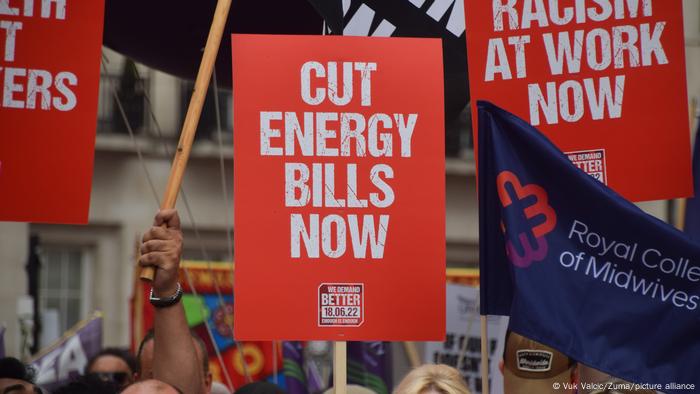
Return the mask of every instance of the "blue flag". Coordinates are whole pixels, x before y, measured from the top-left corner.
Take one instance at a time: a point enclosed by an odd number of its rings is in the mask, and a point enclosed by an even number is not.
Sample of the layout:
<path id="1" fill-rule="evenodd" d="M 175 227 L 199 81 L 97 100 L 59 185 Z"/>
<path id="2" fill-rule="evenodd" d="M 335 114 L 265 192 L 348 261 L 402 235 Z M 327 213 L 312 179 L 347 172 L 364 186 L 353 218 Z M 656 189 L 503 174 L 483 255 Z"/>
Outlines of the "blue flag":
<path id="1" fill-rule="evenodd" d="M 684 222 L 684 232 L 692 239 L 697 242 L 700 242 L 700 138 L 697 137 L 700 135 L 700 119 L 698 119 L 698 130 L 696 131 L 693 156 L 694 197 L 686 199 L 686 206 Z"/>
<path id="2" fill-rule="evenodd" d="M 693 243 L 680 231 L 649 215 L 576 167 L 537 130 L 521 119 L 489 103 L 480 102 L 478 106 L 479 120 L 479 173 L 480 245 L 482 314 L 510 315 L 510 328 L 520 334 L 557 349 L 584 364 L 628 381 L 644 384 L 659 384 L 654 389 L 670 393 L 688 393 L 681 384 L 693 384 L 696 391 L 700 386 L 700 245 Z"/>

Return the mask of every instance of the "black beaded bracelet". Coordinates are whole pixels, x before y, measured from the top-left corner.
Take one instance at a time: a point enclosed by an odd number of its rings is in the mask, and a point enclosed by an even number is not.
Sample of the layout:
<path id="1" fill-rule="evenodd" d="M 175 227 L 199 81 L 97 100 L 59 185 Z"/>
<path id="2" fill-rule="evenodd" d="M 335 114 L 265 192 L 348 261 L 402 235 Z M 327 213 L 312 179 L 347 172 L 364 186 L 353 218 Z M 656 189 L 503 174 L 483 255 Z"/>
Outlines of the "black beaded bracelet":
<path id="1" fill-rule="evenodd" d="M 169 307 L 178 303 L 183 295 L 183 291 L 180 283 L 177 283 L 177 288 L 175 294 L 171 296 L 167 297 L 160 298 L 154 296 L 153 287 L 150 293 L 149 300 L 152 305 L 157 308 L 164 308 Z"/>

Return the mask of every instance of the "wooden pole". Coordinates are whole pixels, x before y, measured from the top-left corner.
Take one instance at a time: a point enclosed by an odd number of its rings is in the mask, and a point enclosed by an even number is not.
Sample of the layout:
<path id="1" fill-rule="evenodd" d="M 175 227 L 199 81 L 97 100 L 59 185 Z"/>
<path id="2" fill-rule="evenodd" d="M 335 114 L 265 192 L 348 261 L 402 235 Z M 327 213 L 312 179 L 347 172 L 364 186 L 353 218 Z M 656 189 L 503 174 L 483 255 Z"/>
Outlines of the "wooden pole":
<path id="1" fill-rule="evenodd" d="M 416 347 L 415 342 L 407 341 L 402 344 L 404 344 L 404 348 L 406 352 L 407 357 L 412 368 L 416 368 L 421 365 L 419 356 L 418 351 Z"/>
<path id="2" fill-rule="evenodd" d="M 334 394 L 347 394 L 347 342 L 343 341 L 336 341 L 334 344 L 334 370 L 333 374 L 334 380 Z"/>
<path id="3" fill-rule="evenodd" d="M 465 357 L 467 350 L 469 342 L 469 338 L 471 334 L 473 325 L 476 319 L 476 315 L 471 313 L 468 319 L 467 326 L 465 334 L 465 338 L 460 349 L 457 360 L 457 370 L 461 370 L 464 363 L 463 361 Z M 479 304 L 477 304 L 477 309 L 479 308 Z"/>
<path id="4" fill-rule="evenodd" d="M 488 341 L 487 316 L 480 316 L 481 322 L 481 367 L 482 389 L 482 394 L 489 394 L 489 362 Z"/>
<path id="5" fill-rule="evenodd" d="M 274 339 L 271 342 L 272 347 L 273 369 L 273 382 L 274 384 L 278 384 L 278 366 L 277 368 L 278 360 L 277 347 L 277 343 Z"/>
<path id="6" fill-rule="evenodd" d="M 189 156 L 210 81 L 229 12 L 231 0 L 218 0 L 213 20 L 198 73 L 195 82 L 193 94 L 191 98 L 174 158 L 165 194 L 161 204 L 161 209 L 173 209 L 175 205 Z M 151 267 L 143 267 L 140 276 L 142 280 L 152 281 L 155 275 L 155 269 Z"/>

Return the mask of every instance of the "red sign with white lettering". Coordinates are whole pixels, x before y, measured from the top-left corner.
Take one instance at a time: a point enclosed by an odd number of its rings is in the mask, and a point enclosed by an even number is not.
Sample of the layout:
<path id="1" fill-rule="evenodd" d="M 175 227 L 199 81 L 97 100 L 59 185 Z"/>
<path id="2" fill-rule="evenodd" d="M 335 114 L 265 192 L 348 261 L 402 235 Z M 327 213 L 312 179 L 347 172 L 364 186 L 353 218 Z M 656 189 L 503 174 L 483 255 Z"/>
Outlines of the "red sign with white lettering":
<path id="1" fill-rule="evenodd" d="M 692 186 L 683 22 L 681 1 L 611 0 L 557 2 L 537 0 L 465 0 L 465 6 L 471 97 L 472 101 L 488 100 L 526 120 L 545 134 L 579 167 L 632 201 L 666 199 L 692 195 Z"/>
<path id="2" fill-rule="evenodd" d="M 103 22 L 104 4 L 102 0 L 80 1 L 57 0 L 53 1 L 0 1 L 0 130 L 0 221 L 19 221 L 69 223 L 87 223 L 93 164 Z"/>
<path id="3" fill-rule="evenodd" d="M 235 337 L 239 340 L 440 340 L 444 339 L 445 255 L 445 198 L 444 133 L 441 42 L 435 39 L 299 36 L 271 36 L 233 35 L 234 106 L 235 270 Z"/>

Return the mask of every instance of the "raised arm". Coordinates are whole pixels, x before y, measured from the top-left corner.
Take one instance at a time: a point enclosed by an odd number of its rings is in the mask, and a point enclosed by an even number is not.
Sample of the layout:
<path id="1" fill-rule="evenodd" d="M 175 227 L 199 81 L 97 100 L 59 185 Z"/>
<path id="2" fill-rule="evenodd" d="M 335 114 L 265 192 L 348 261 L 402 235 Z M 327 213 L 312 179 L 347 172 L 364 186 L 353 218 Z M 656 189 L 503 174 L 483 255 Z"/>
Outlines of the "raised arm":
<path id="1" fill-rule="evenodd" d="M 152 283 L 153 294 L 150 302 L 155 305 L 154 326 L 154 377 L 176 387 L 185 393 L 201 393 L 202 383 L 201 369 L 190 334 L 183 307 L 180 301 L 181 289 L 178 283 L 178 273 L 182 249 L 183 238 L 180 226 L 180 220 L 176 210 L 161 210 L 155 217 L 154 226 L 144 234 L 139 263 L 143 266 L 155 266 L 157 275 Z"/>

